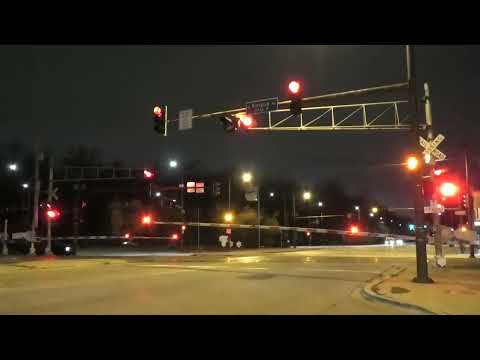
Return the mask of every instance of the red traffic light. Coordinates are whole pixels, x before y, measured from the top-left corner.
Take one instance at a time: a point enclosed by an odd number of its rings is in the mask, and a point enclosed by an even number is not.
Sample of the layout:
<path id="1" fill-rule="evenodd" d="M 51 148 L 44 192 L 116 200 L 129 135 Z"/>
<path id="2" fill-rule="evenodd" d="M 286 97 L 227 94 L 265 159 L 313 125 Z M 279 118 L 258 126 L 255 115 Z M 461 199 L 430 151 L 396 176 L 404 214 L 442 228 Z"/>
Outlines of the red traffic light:
<path id="1" fill-rule="evenodd" d="M 445 197 L 451 197 L 455 196 L 458 192 L 458 187 L 456 184 L 449 182 L 444 182 L 440 187 L 440 193 Z"/>
<path id="2" fill-rule="evenodd" d="M 299 82 L 297 81 L 291 81 L 288 86 L 289 92 L 293 94 L 298 94 L 300 92 L 301 88 L 301 86 Z"/>
<path id="3" fill-rule="evenodd" d="M 178 234 L 173 234 L 172 237 L 173 240 L 177 240 L 178 238 Z"/>
<path id="4" fill-rule="evenodd" d="M 46 214 L 49 219 L 53 220 L 57 219 L 60 215 L 60 213 L 59 211 L 54 209 L 51 209 L 47 211 Z"/>
<path id="5" fill-rule="evenodd" d="M 148 170 L 145 169 L 144 172 L 144 176 L 146 179 L 150 179 L 153 178 L 154 174 L 152 171 Z"/>
<path id="6" fill-rule="evenodd" d="M 241 116 L 240 122 L 243 128 L 248 128 L 252 127 L 253 123 L 253 121 L 252 117 L 248 116 L 243 116 L 242 118 Z"/>
<path id="7" fill-rule="evenodd" d="M 352 234 L 356 234 L 360 231 L 359 230 L 358 226 L 353 225 L 352 227 L 351 225 L 350 231 Z"/>
<path id="8" fill-rule="evenodd" d="M 152 222 L 152 217 L 149 215 L 144 215 L 142 218 L 142 224 L 146 225 L 150 225 Z"/>
<path id="9" fill-rule="evenodd" d="M 157 117 L 162 117 L 163 113 L 163 111 L 161 107 L 159 106 L 155 106 L 153 110 L 154 116 Z"/>
<path id="10" fill-rule="evenodd" d="M 130 237 L 130 233 L 126 233 L 124 236 L 125 239 L 129 239 Z"/>

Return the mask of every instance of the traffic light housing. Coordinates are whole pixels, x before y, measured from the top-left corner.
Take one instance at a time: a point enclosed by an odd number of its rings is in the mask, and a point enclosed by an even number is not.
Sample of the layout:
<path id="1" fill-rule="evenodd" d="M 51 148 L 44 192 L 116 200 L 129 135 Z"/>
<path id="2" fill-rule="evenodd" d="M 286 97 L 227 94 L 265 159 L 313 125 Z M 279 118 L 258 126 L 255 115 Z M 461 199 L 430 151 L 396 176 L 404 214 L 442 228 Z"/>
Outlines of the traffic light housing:
<path id="1" fill-rule="evenodd" d="M 289 101 L 290 100 L 291 101 L 290 106 L 290 111 L 292 115 L 300 115 L 302 112 L 302 87 L 299 81 L 291 81 L 288 86 Z"/>
<path id="2" fill-rule="evenodd" d="M 167 110 L 167 106 L 158 106 L 158 105 L 154 107 L 153 112 L 154 127 L 154 131 L 165 136 L 167 135 L 167 121 L 168 117 Z"/>
<path id="3" fill-rule="evenodd" d="M 213 194 L 216 198 L 216 196 L 220 196 L 221 194 L 221 183 L 219 182 L 214 182 L 213 185 Z"/>
<path id="4" fill-rule="evenodd" d="M 221 116 L 220 121 L 224 128 L 225 132 L 230 133 L 228 132 L 233 132 L 237 130 L 238 130 L 238 119 L 235 117 L 231 115 Z"/>

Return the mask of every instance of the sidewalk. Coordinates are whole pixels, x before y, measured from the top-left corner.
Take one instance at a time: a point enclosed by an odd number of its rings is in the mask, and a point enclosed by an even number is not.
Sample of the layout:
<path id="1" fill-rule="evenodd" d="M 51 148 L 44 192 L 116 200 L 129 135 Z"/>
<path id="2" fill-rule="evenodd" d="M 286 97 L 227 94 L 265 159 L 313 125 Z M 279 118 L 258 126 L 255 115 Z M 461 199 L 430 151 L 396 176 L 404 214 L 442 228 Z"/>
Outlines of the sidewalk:
<path id="1" fill-rule="evenodd" d="M 397 269 L 382 279 L 377 280 L 366 287 L 381 301 L 390 300 L 401 306 L 421 308 L 431 313 L 440 314 L 463 315 L 480 315 L 480 259 L 458 259 L 449 261 L 445 269 L 429 266 L 429 276 L 434 280 L 434 284 L 418 284 L 411 281 L 416 276 L 416 269 L 414 265 Z"/>

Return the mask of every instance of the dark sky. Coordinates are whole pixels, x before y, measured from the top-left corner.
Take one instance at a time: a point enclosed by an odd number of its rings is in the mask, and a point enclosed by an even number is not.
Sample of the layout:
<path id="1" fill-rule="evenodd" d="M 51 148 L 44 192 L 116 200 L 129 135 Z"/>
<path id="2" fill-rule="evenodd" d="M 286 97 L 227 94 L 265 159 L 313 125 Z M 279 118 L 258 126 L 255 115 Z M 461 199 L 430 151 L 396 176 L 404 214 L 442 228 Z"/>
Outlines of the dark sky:
<path id="1" fill-rule="evenodd" d="M 408 196 L 408 179 L 401 168 L 387 165 L 401 162 L 410 142 L 406 132 L 378 133 L 373 134 L 328 132 L 253 134 L 249 136 L 226 136 L 216 120 L 203 120 L 188 132 L 171 131 L 171 136 L 164 138 L 154 133 L 151 112 L 154 104 L 168 104 L 170 115 L 175 117 L 179 109 L 192 108 L 196 114 L 240 107 L 248 100 L 277 96 L 284 100 L 286 80 L 297 77 L 304 80 L 307 96 L 400 82 L 405 81 L 405 58 L 403 46 L 356 45 L 269 46 L 260 45 L 98 46 L 0 46 L 0 114 L 1 122 L 0 143 L 15 141 L 30 142 L 36 134 L 44 145 L 60 150 L 71 144 L 84 144 L 102 148 L 105 159 L 123 159 L 128 164 L 140 166 L 174 157 L 183 161 L 199 159 L 204 167 L 215 170 L 238 164 L 259 169 L 266 174 L 280 177 L 295 176 L 306 181 L 339 176 L 352 192 L 371 195 L 393 206 L 411 206 L 411 200 Z M 449 156 L 458 156 L 459 147 L 467 142 L 477 158 L 480 128 L 477 114 L 480 54 L 480 46 L 436 46 L 416 46 L 416 59 L 419 87 L 426 80 L 431 85 L 434 127 L 448 138 L 440 147 Z"/>

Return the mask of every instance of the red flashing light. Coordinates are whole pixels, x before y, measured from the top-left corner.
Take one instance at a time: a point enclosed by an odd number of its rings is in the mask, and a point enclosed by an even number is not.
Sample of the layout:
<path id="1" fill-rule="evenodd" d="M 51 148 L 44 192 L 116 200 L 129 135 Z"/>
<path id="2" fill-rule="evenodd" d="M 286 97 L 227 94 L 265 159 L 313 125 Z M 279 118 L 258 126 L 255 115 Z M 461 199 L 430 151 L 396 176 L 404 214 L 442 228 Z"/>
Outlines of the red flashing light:
<path id="1" fill-rule="evenodd" d="M 124 236 L 125 239 L 129 239 L 130 238 L 130 234 L 128 233 L 127 232 Z"/>
<path id="2" fill-rule="evenodd" d="M 300 83 L 297 81 L 291 81 L 288 86 L 290 93 L 294 94 L 298 94 L 300 91 L 300 87 L 301 89 Z"/>
<path id="3" fill-rule="evenodd" d="M 444 170 L 442 169 L 437 169 L 435 170 L 434 171 L 434 175 L 439 176 L 444 173 Z"/>
<path id="4" fill-rule="evenodd" d="M 172 237 L 173 240 L 177 240 L 178 238 L 178 234 L 173 234 Z"/>
<path id="5" fill-rule="evenodd" d="M 52 209 L 50 210 L 48 210 L 46 214 L 49 219 L 53 220 L 59 217 L 60 213 L 59 211 Z"/>
<path id="6" fill-rule="evenodd" d="M 142 217 L 142 224 L 146 225 L 150 225 L 152 223 L 152 219 L 150 215 L 146 215 Z"/>
<path id="7" fill-rule="evenodd" d="M 356 226 L 351 226 L 350 231 L 352 234 L 357 234 L 359 231 L 358 227 Z"/>
<path id="8" fill-rule="evenodd" d="M 440 190 L 441 194 L 445 197 L 451 197 L 456 195 L 458 191 L 458 186 L 450 182 L 446 182 L 441 185 Z"/>

